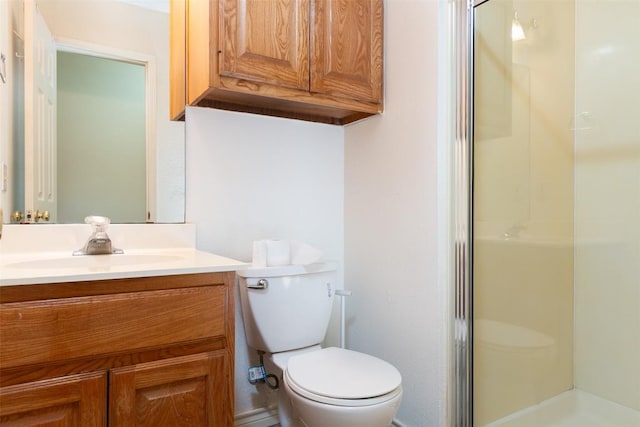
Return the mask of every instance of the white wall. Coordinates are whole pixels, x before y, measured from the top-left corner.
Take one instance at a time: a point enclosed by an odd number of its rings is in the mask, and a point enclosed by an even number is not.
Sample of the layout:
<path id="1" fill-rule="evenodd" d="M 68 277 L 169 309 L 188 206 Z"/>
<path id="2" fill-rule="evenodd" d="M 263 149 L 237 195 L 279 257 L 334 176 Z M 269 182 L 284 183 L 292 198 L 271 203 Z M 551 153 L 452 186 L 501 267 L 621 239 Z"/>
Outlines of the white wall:
<path id="1" fill-rule="evenodd" d="M 342 287 L 343 248 L 344 244 L 343 209 L 344 131 L 341 127 L 247 114 L 198 108 L 188 108 L 186 119 L 186 220 L 197 224 L 197 248 L 246 261 L 251 261 L 252 240 L 270 238 L 302 240 L 322 250 L 326 258 L 337 260 L 340 264 L 338 286 Z M 247 368 L 258 363 L 255 350 L 247 348 L 240 309 L 239 299 L 236 295 L 236 414 L 241 414 L 256 408 L 266 407 L 274 403 L 275 394 L 263 385 L 253 386 L 247 382 Z M 327 340 L 335 346 L 336 328 L 334 323 Z"/>
<path id="2" fill-rule="evenodd" d="M 55 39 L 69 39 L 91 44 L 129 52 L 135 52 L 154 57 L 156 62 L 156 138 L 157 156 L 156 186 L 159 190 L 157 194 L 157 222 L 183 222 L 184 190 L 184 122 L 170 122 L 168 109 L 169 103 L 169 21 L 168 14 L 126 4 L 113 0 L 56 0 L 38 2 L 40 9 Z"/>
<path id="3" fill-rule="evenodd" d="M 438 267 L 445 264 L 446 254 L 437 252 L 439 228 L 446 225 L 438 222 L 438 185 L 448 185 L 438 181 L 438 46 L 439 14 L 446 3 L 431 0 L 393 0 L 385 2 L 385 111 L 382 115 L 345 128 L 345 287 L 353 291 L 347 310 L 348 324 L 347 347 L 382 357 L 396 366 L 402 374 L 404 391 L 403 400 L 397 419 L 409 426 L 444 426 L 447 370 L 447 283 L 438 283 Z"/>
<path id="4" fill-rule="evenodd" d="M 575 385 L 581 389 L 640 411 L 640 276 L 639 272 L 640 258 L 640 126 L 638 119 L 640 112 L 637 96 L 640 91 L 640 3 L 635 0 L 619 0 L 604 2 L 576 2 L 576 111 L 578 115 L 576 135 L 576 177 L 575 322 Z"/>
<path id="5" fill-rule="evenodd" d="M 385 114 L 342 128 L 288 120 L 193 108 L 187 110 L 187 220 L 197 223 L 198 247 L 248 261 L 252 239 L 271 237 L 294 237 L 308 240 L 342 261 L 341 243 L 344 220 L 344 286 L 354 292 L 348 303 L 347 347 L 384 358 L 399 368 L 403 377 L 404 396 L 397 420 L 411 427 L 445 426 L 448 368 L 448 295 L 450 288 L 446 281 L 447 253 L 438 250 L 438 242 L 447 226 L 446 214 L 439 217 L 447 202 L 438 195 L 447 196 L 448 177 L 438 169 L 448 167 L 438 163 L 438 119 L 439 76 L 439 53 L 440 15 L 448 2 L 432 0 L 390 0 L 385 2 Z M 236 414 L 273 403 L 264 389 L 257 391 L 245 381 L 249 355 L 239 320 L 237 316 L 236 375 Z M 342 131 L 344 135 L 344 170 L 342 164 Z M 339 200 L 344 190 L 344 214 Z"/>

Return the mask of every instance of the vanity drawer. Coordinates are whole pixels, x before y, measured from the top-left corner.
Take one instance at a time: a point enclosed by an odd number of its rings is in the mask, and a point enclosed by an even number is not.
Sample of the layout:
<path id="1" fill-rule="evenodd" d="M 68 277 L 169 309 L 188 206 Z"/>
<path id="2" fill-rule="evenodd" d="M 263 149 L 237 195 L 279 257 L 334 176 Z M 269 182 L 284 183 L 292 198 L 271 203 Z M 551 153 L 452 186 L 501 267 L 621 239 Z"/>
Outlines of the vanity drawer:
<path id="1" fill-rule="evenodd" d="M 0 304 L 0 367 L 5 368 L 97 356 L 105 356 L 157 348 L 179 343 L 186 343 L 226 335 L 228 330 L 227 323 L 234 313 L 227 313 L 227 286 L 213 286 L 160 290 Z"/>

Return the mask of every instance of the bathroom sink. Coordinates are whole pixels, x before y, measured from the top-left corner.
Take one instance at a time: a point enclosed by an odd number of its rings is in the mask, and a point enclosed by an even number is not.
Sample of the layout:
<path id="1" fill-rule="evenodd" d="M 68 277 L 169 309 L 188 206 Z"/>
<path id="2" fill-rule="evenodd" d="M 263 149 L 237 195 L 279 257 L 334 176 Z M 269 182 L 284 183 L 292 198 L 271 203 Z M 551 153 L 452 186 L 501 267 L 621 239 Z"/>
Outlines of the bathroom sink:
<path id="1" fill-rule="evenodd" d="M 35 259 L 7 264 L 3 267 L 9 268 L 26 269 L 47 269 L 51 270 L 60 269 L 88 269 L 123 266 L 145 265 L 178 261 L 184 258 L 177 255 L 155 254 L 117 254 L 114 255 L 70 256 L 66 257 L 42 259 Z"/>

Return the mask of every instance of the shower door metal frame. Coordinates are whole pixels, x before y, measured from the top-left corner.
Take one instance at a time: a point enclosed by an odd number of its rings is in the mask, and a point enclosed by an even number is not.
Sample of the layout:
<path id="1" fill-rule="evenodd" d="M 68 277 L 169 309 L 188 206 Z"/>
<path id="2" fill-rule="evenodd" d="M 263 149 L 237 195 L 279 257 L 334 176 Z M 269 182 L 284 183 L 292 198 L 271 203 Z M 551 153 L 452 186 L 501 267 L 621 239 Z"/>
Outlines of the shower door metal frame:
<path id="1" fill-rule="evenodd" d="M 453 174 L 454 250 L 454 288 L 453 359 L 452 368 L 453 378 L 452 389 L 451 422 L 452 427 L 473 427 L 473 253 L 473 94 L 474 8 L 490 0 L 451 0 L 454 8 L 452 26 L 456 80 L 454 86 L 455 107 L 454 118 L 455 127 L 454 134 L 455 140 Z"/>

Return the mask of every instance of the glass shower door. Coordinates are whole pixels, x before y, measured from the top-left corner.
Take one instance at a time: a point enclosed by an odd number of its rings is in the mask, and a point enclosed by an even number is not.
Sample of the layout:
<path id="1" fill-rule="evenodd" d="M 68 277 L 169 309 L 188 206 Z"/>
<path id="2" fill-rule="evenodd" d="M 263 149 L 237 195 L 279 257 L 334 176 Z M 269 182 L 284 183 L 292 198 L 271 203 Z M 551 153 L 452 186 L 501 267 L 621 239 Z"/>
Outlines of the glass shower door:
<path id="1" fill-rule="evenodd" d="M 640 217 L 640 0 L 491 0 L 480 4 L 474 9 L 473 62 L 473 205 L 472 279 L 473 309 L 473 413 L 475 426 L 614 427 L 640 426 Z"/>
<path id="2" fill-rule="evenodd" d="M 570 53 L 574 47 L 573 24 L 573 5 L 569 2 L 492 0 L 476 8 L 474 40 L 474 115 L 473 154 L 474 160 L 473 213 L 474 236 L 473 241 L 474 425 L 485 425 L 571 389 L 573 385 L 573 204 L 574 166 L 572 133 L 568 125 L 573 117 L 574 58 Z"/>

